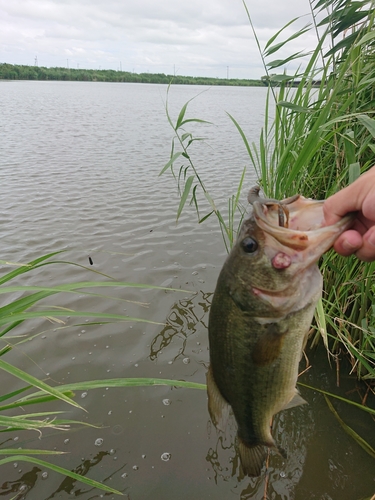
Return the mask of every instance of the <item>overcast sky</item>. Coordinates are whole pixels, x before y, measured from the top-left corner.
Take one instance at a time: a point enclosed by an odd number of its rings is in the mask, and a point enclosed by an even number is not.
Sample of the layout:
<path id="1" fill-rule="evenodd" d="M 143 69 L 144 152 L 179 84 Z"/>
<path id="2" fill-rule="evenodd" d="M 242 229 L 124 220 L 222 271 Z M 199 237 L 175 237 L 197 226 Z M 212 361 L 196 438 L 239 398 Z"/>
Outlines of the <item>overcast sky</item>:
<path id="1" fill-rule="evenodd" d="M 39 66 L 99 69 L 111 69 L 128 71 L 217 77 L 224 78 L 260 78 L 264 72 L 242 0 L 0 0 L 0 63 L 35 65 L 36 59 Z M 294 17 L 306 15 L 295 27 L 300 27 L 310 21 L 308 0 L 247 0 L 247 4 L 262 46 L 279 29 Z M 299 50 L 310 49 L 316 45 L 312 32 L 290 48 Z"/>

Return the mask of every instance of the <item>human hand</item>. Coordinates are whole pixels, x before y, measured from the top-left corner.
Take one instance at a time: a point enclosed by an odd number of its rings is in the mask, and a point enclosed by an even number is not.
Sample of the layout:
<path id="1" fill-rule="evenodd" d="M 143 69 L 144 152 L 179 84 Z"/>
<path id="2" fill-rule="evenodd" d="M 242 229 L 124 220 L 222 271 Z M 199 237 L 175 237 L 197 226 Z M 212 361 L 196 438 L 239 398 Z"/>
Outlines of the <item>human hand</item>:
<path id="1" fill-rule="evenodd" d="M 369 171 L 361 175 L 358 179 L 348 186 L 327 199 L 323 206 L 323 211 L 326 225 L 332 225 L 348 213 L 353 212 L 358 212 L 352 227 L 340 235 L 335 242 L 333 247 L 336 252 L 344 256 L 348 256 L 355 253 L 360 260 L 369 262 L 375 260 L 375 167 L 372 167 Z"/>

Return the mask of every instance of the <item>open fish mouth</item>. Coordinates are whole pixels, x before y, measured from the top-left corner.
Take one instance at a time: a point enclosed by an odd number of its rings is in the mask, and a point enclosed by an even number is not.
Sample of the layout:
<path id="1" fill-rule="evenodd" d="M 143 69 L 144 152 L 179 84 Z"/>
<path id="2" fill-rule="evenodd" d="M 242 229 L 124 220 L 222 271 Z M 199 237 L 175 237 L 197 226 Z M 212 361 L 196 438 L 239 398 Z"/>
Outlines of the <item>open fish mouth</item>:
<path id="1" fill-rule="evenodd" d="M 320 246 L 319 250 L 321 254 L 330 248 L 335 240 L 341 233 L 352 225 L 355 214 L 349 214 L 333 225 L 329 226 L 325 225 L 323 210 L 324 200 L 314 200 L 298 195 L 282 200 L 264 199 L 254 195 L 254 191 L 258 193 L 259 188 L 253 188 L 249 194 L 249 200 L 253 205 L 253 211 L 255 220 L 258 227 L 271 236 L 281 244 L 292 249 L 299 250 Z"/>
<path id="2" fill-rule="evenodd" d="M 302 268 L 318 261 L 321 255 L 329 249 L 340 234 L 351 226 L 356 214 L 348 214 L 333 225 L 327 226 L 324 219 L 323 208 L 324 200 L 314 200 L 297 195 L 281 200 L 263 198 L 259 197 L 259 187 L 257 186 L 250 190 L 248 197 L 249 202 L 253 205 L 253 217 L 257 226 L 263 233 L 265 237 L 265 250 L 275 269 L 285 269 L 295 264 Z"/>

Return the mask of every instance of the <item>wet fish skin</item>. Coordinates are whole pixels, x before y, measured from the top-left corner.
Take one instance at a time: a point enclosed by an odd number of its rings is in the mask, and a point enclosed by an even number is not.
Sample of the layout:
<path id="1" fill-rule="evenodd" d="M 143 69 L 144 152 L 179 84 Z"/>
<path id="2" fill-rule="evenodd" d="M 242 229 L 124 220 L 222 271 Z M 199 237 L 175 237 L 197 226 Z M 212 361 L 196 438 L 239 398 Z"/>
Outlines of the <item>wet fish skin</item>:
<path id="1" fill-rule="evenodd" d="M 310 327 L 315 307 L 322 291 L 322 277 L 316 263 L 321 254 L 328 249 L 336 238 L 350 223 L 349 219 L 334 227 L 321 229 L 322 221 L 315 215 L 321 210 L 322 202 L 314 202 L 301 198 L 289 205 L 291 225 L 299 228 L 298 213 L 302 213 L 303 225 L 309 228 L 307 210 L 311 210 L 312 230 L 278 228 L 277 205 L 265 206 L 254 200 L 254 212 L 250 218 L 244 221 L 239 236 L 220 273 L 211 307 L 209 321 L 210 367 L 207 376 L 210 416 L 217 428 L 224 431 L 231 407 L 238 426 L 238 445 L 243 472 L 251 476 L 259 476 L 267 453 L 266 447 L 274 448 L 285 457 L 285 452 L 277 446 L 272 436 L 270 425 L 273 416 L 281 410 L 304 403 L 296 389 L 299 363 Z M 321 206 L 317 212 L 317 203 Z"/>

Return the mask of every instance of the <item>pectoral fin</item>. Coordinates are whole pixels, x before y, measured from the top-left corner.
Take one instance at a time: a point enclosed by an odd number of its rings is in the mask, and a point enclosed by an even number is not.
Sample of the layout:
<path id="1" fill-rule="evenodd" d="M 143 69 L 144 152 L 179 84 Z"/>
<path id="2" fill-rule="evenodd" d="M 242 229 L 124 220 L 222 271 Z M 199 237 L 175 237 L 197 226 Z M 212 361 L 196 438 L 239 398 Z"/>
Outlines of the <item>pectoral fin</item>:
<path id="1" fill-rule="evenodd" d="M 224 433 L 226 427 L 229 416 L 230 406 L 226 400 L 222 396 L 214 380 L 211 367 L 210 366 L 206 376 L 207 380 L 208 406 L 210 417 L 216 428 Z"/>
<path id="2" fill-rule="evenodd" d="M 293 397 L 282 409 L 283 410 L 289 409 L 300 405 L 307 404 L 308 404 L 301 396 L 297 390 L 296 390 L 295 394 Z"/>

